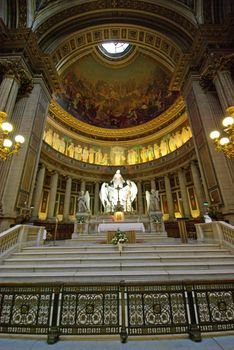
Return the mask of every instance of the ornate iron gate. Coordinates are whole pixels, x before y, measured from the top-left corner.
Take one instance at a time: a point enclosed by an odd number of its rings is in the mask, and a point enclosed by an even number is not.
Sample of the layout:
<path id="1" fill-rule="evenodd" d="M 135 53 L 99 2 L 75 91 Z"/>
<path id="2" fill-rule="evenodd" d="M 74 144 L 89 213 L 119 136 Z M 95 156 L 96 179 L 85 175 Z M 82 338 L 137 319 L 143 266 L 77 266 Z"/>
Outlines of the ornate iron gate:
<path id="1" fill-rule="evenodd" d="M 201 341 L 201 332 L 234 330 L 234 281 L 224 282 L 168 283 L 142 283 L 132 284 L 123 282 L 116 284 L 87 284 L 45 285 L 17 284 L 0 286 L 0 333 L 31 334 L 48 334 L 48 343 L 54 343 L 59 339 L 59 335 L 114 335 L 119 334 L 122 342 L 127 341 L 128 336 L 136 336 L 166 334 L 175 334 L 188 333 L 191 339 Z"/>

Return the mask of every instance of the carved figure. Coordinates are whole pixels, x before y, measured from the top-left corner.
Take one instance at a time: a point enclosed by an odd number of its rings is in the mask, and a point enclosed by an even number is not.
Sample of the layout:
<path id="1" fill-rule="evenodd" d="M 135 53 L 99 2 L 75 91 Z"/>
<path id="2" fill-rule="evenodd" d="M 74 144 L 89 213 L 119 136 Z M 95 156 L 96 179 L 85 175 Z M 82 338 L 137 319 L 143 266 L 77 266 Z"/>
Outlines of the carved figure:
<path id="1" fill-rule="evenodd" d="M 117 170 L 111 181 L 111 183 L 113 183 L 114 188 L 120 187 L 121 188 L 122 188 L 124 183 L 125 183 L 125 181 L 122 176 L 120 172 L 120 170 Z"/>
<path id="2" fill-rule="evenodd" d="M 87 212 L 91 211 L 90 210 L 90 196 L 88 191 L 87 190 L 84 194 L 84 191 L 82 191 L 79 193 L 78 200 L 78 212 L 82 213 Z"/>
<path id="3" fill-rule="evenodd" d="M 159 209 L 159 195 L 157 190 L 151 189 L 151 192 L 147 191 L 146 192 L 147 211 L 147 212 L 151 212 L 158 211 Z"/>

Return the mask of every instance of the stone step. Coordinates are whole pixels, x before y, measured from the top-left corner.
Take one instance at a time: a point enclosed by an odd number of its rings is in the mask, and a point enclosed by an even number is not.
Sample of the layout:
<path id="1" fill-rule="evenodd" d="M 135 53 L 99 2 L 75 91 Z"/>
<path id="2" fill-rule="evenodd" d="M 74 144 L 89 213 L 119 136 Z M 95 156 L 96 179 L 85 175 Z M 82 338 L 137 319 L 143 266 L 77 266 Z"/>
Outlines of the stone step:
<path id="1" fill-rule="evenodd" d="M 59 250 L 55 251 L 51 250 L 41 251 L 32 251 L 28 250 L 28 251 L 23 250 L 22 252 L 12 254 L 13 258 L 35 259 L 36 258 L 45 259 L 48 257 L 59 258 L 63 260 L 65 258 L 69 255 L 70 258 L 81 257 L 100 257 L 104 256 L 112 258 L 112 257 L 119 256 L 119 252 L 116 246 L 114 251 L 106 250 L 107 251 L 101 250 L 96 251 L 88 250 L 79 250 L 79 249 L 72 251 L 66 252 L 68 251 Z M 176 250 L 165 249 L 157 250 L 147 250 L 149 251 L 141 250 L 132 250 L 126 251 L 125 246 L 121 254 L 126 257 L 131 256 L 136 257 L 143 258 L 147 255 L 149 257 L 162 256 L 166 255 L 177 256 L 182 256 L 188 254 L 188 251 L 176 249 Z M 200 250 L 194 249 L 189 251 L 189 256 L 194 257 L 201 255 L 205 256 L 207 255 L 214 255 L 222 253 L 225 253 L 231 256 L 233 255 L 225 249 L 214 249 Z"/>
<path id="2" fill-rule="evenodd" d="M 24 264 L 10 265 L 5 265 L 1 266 L 1 272 L 7 271 L 11 272 L 15 271 L 15 273 L 22 272 L 32 273 L 37 272 L 47 272 L 49 271 L 54 272 L 58 271 L 81 272 L 85 272 L 89 275 L 90 272 L 97 271 L 101 270 L 102 272 L 111 271 L 116 271 L 120 270 L 129 272 L 129 274 L 133 271 L 145 271 L 146 275 L 153 270 L 153 271 L 168 270 L 189 270 L 196 269 L 200 270 L 225 269 L 234 269 L 234 261 L 230 262 L 218 261 L 220 262 L 213 261 L 205 264 L 202 262 L 159 262 L 154 263 L 141 261 L 137 263 L 131 263 L 113 262 L 110 264 L 98 264 L 92 263 L 74 264 L 64 264 L 60 262 L 60 264 L 53 265 L 43 264 L 39 265 L 32 262 L 32 264 L 28 265 Z"/>
<path id="3" fill-rule="evenodd" d="M 92 271 L 87 274 L 87 272 L 74 272 L 68 271 L 64 272 L 56 271 L 56 274 L 52 271 L 48 271 L 28 273 L 19 271 L 18 273 L 6 271 L 7 272 L 0 272 L 0 276 L 1 282 L 31 282 L 65 282 L 63 283 L 82 282 L 94 283 L 103 282 L 115 282 L 117 283 L 123 280 L 127 282 L 148 281 L 152 282 L 155 281 L 177 281 L 181 283 L 181 281 L 206 280 L 216 280 L 233 279 L 233 273 L 231 270 L 217 269 L 209 270 L 193 269 L 188 274 L 188 270 L 171 270 L 151 271 L 146 276 L 145 271 L 131 271 L 130 273 L 127 271 L 97 271 L 99 270 Z"/>
<path id="4" fill-rule="evenodd" d="M 230 262 L 234 261 L 233 255 L 222 254 L 210 255 L 198 255 L 194 256 L 188 255 L 179 256 L 163 255 L 158 254 L 154 256 L 146 256 L 142 257 L 141 261 L 148 262 L 179 262 L 177 261 L 186 262 L 197 262 L 202 261 L 204 265 L 204 263 L 216 260 L 218 262 L 219 260 L 223 261 Z M 82 264 L 87 263 L 104 264 L 102 263 L 111 264 L 112 262 L 116 262 L 125 263 L 129 262 L 136 263 L 140 261 L 139 256 L 126 256 L 122 253 L 111 257 L 102 256 L 98 257 L 87 256 L 77 257 L 64 256 L 63 260 L 63 264 L 75 264 L 79 263 Z M 46 259 L 36 258 L 18 258 L 9 258 L 4 261 L 4 265 L 9 265 L 22 264 L 26 265 L 34 263 L 35 264 L 44 264 Z M 47 257 L 46 262 L 48 265 L 53 264 L 60 264 L 62 259 L 50 257 Z"/>

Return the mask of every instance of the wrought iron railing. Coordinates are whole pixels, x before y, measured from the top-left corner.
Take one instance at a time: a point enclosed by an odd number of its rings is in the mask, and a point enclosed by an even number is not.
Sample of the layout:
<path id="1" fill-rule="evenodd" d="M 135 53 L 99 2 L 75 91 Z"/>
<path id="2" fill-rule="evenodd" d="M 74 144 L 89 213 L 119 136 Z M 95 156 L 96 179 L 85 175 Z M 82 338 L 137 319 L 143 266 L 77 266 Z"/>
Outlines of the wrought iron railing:
<path id="1" fill-rule="evenodd" d="M 119 334 L 122 342 L 126 342 L 128 336 L 138 336 L 166 334 L 179 334 L 188 333 L 191 339 L 201 341 L 201 332 L 221 331 L 234 330 L 234 281 L 221 282 L 171 283 L 143 283 L 132 284 L 123 282 L 116 284 L 95 284 L 51 285 L 47 284 L 25 285 L 0 285 L 0 332 L 14 334 L 47 334 L 49 344 L 57 341 L 60 335 L 96 335 L 114 335 Z"/>

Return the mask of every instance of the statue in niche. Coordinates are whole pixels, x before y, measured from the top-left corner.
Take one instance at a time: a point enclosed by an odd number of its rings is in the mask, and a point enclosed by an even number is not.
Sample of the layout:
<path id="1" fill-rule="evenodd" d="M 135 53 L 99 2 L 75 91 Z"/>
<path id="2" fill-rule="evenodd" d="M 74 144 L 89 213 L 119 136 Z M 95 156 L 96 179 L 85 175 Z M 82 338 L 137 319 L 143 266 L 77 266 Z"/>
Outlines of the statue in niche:
<path id="1" fill-rule="evenodd" d="M 45 131 L 44 137 L 44 141 L 48 144 L 52 146 L 53 140 L 53 131 L 50 127 L 47 131 Z"/>
<path id="2" fill-rule="evenodd" d="M 78 201 L 78 213 L 83 213 L 90 212 L 90 196 L 88 191 L 87 190 L 84 194 L 84 191 L 80 191 L 77 201 Z"/>
<path id="3" fill-rule="evenodd" d="M 104 208 L 104 212 L 106 213 L 115 211 L 116 206 L 119 202 L 125 212 L 133 212 L 132 204 L 136 197 L 137 193 L 137 186 L 133 181 L 129 180 L 124 181 L 119 169 L 117 170 L 110 183 L 103 183 L 101 187 L 99 195 Z"/>
<path id="4" fill-rule="evenodd" d="M 79 160 L 80 162 L 82 159 L 82 154 L 83 150 L 81 146 L 82 145 L 77 145 L 79 146 L 75 146 L 74 151 L 74 155 L 75 159 Z"/>
<path id="5" fill-rule="evenodd" d="M 154 145 L 154 153 L 155 159 L 156 159 L 160 158 L 161 154 L 160 152 L 160 148 L 158 144 L 156 142 Z"/>
<path id="6" fill-rule="evenodd" d="M 58 151 L 64 154 L 65 154 L 65 148 L 66 146 L 64 138 L 62 138 L 59 143 L 59 146 Z"/>
<path id="7" fill-rule="evenodd" d="M 83 150 L 82 156 L 82 160 L 85 162 L 88 162 L 89 156 L 89 151 L 86 145 Z"/>
<path id="8" fill-rule="evenodd" d="M 74 158 L 74 144 L 72 143 L 71 142 L 67 149 L 68 156 L 72 158 Z"/>
<path id="9" fill-rule="evenodd" d="M 159 203 L 160 199 L 159 196 L 159 192 L 153 189 L 150 190 L 152 191 L 146 191 L 146 196 L 147 208 L 147 212 L 152 212 L 159 211 Z"/>

